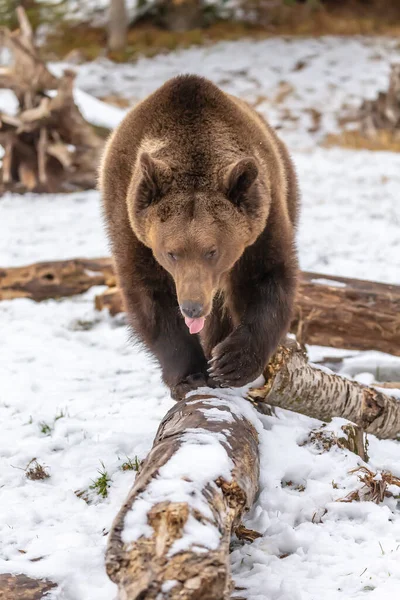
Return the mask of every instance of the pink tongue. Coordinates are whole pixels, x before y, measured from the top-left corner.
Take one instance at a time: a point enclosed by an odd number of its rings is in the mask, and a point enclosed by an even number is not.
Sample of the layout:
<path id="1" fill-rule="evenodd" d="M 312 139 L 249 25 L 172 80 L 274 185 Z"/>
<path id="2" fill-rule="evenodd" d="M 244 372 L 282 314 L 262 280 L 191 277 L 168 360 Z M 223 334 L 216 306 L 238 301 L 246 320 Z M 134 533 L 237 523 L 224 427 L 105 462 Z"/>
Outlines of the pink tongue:
<path id="1" fill-rule="evenodd" d="M 200 332 L 203 328 L 204 327 L 205 317 L 193 319 L 185 317 L 185 322 L 189 329 L 191 334 L 196 334 Z"/>

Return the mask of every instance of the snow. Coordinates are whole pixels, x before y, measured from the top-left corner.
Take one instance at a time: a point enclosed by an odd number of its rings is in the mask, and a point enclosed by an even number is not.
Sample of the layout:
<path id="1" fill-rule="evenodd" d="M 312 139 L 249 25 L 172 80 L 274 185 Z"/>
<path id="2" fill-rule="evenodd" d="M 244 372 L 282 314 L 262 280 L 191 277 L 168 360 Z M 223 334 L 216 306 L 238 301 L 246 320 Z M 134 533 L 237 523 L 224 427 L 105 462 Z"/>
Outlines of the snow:
<path id="1" fill-rule="evenodd" d="M 25 299 L 1 302 L 0 391 L 0 485 L 3 509 L 0 513 L 0 572 L 22 572 L 33 577 L 47 577 L 60 585 L 49 597 L 55 600 L 111 600 L 117 589 L 107 578 L 104 567 L 106 535 L 133 482 L 134 472 L 120 469 L 127 458 L 145 459 L 161 419 L 173 404 L 163 384 L 156 364 L 138 347 L 129 342 L 123 316 L 112 317 L 94 310 L 93 299 L 99 288 L 78 297 L 35 304 Z M 302 268 L 335 277 L 346 276 L 400 283 L 400 155 L 324 148 L 317 145 L 326 131 L 335 130 L 338 111 L 345 101 L 352 106 L 386 85 L 390 62 L 398 55 L 397 40 L 361 38 L 323 38 L 316 40 L 271 39 L 260 42 L 243 41 L 178 52 L 119 66 L 103 60 L 78 67 L 78 94 L 83 112 L 104 125 L 114 126 L 125 112 L 98 104 L 88 95 L 124 94 L 134 104 L 172 75 L 189 70 L 208 76 L 229 91 L 259 103 L 259 109 L 279 125 L 295 161 L 304 200 L 298 240 Z M 357 456 L 334 445 L 327 453 L 309 440 L 309 433 L 322 425 L 316 420 L 278 409 L 275 416 L 260 416 L 243 398 L 244 390 L 213 393 L 203 413 L 211 420 L 226 420 L 228 429 L 231 417 L 222 408 L 228 404 L 254 422 L 260 437 L 261 467 L 260 492 L 244 524 L 264 534 L 252 544 L 236 545 L 230 560 L 239 595 L 251 600 L 337 600 L 341 598 L 379 600 L 398 596 L 400 588 L 400 515 L 397 497 L 386 498 L 382 504 L 337 502 L 362 485 L 352 470 L 363 463 Z M 4 195 L 0 201 L 0 266 L 15 266 L 42 260 L 109 254 L 97 191 L 66 195 Z M 228 477 L 232 466 L 222 442 L 230 443 L 226 435 L 212 439 L 204 430 L 186 432 L 185 449 L 164 469 L 163 480 L 152 482 L 159 498 L 186 498 L 191 488 L 220 473 Z M 325 358 L 336 371 L 365 382 L 400 380 L 400 359 L 376 352 L 359 353 L 312 346 L 309 358 L 316 363 Z M 389 470 L 399 478 L 399 442 L 369 438 L 370 469 L 374 472 Z M 218 535 L 211 527 L 208 539 L 191 519 L 176 551 L 200 539 L 198 549 L 216 546 Z M 147 498 L 124 533 L 128 538 L 151 533 L 144 519 Z M 48 470 L 49 479 L 29 481 L 23 470 L 34 457 Z M 107 498 L 102 498 L 91 487 L 103 462 L 110 480 Z M 321 131 L 310 133 L 310 106 L 322 111 Z M 273 102 L 284 80 L 295 89 L 280 103 Z M 12 111 L 12 98 L 1 92 L 0 105 Z M 336 419 L 325 429 L 337 434 L 344 421 Z M 177 480 L 178 476 L 196 473 L 196 483 Z M 195 500 L 202 511 L 206 510 L 198 494 Z M 302 70 L 294 70 L 299 61 L 307 62 Z M 168 581 L 165 593 L 175 584 Z"/>
<path id="2" fill-rule="evenodd" d="M 372 279 L 388 283 L 398 283 L 400 270 L 400 203 L 398 198 L 400 186 L 400 155 L 385 153 L 354 152 L 336 149 L 328 150 L 317 148 L 311 151 L 293 153 L 302 192 L 302 211 L 298 239 L 301 266 L 305 270 L 324 273 L 328 275 Z M 49 259 L 63 259 L 75 256 L 100 256 L 108 254 L 107 243 L 101 219 L 100 201 L 97 192 L 58 196 L 40 196 L 28 195 L 19 197 L 7 194 L 2 198 L 1 211 L 5 222 L 0 239 L 0 264 L 11 266 Z M 55 213 L 57 217 L 57 227 L 53 226 Z"/>
<path id="3" fill-rule="evenodd" d="M 0 89 L 0 110 L 6 114 L 13 115 L 17 113 L 18 107 L 18 101 L 15 95 L 11 90 L 5 89 Z"/>
<path id="4" fill-rule="evenodd" d="M 182 445 L 166 464 L 161 467 L 157 476 L 135 500 L 134 507 L 126 516 L 123 534 L 123 541 L 127 543 L 134 541 L 143 535 L 147 537 L 153 533 L 144 518 L 150 506 L 166 501 L 177 502 L 187 502 L 201 513 L 206 519 L 212 519 L 212 514 L 201 492 L 207 483 L 222 477 L 229 481 L 231 477 L 232 464 L 226 450 L 221 442 L 226 442 L 226 436 L 222 435 L 222 440 L 206 431 L 189 429 L 184 433 Z M 203 524 L 198 523 L 198 541 L 204 540 L 205 533 Z M 216 544 L 209 547 L 215 548 L 219 539 L 217 532 L 213 532 L 212 542 Z M 196 523 L 194 519 L 190 525 L 190 538 L 194 537 L 194 531 Z M 180 549 L 185 540 L 178 540 Z M 196 474 L 193 476 L 193 465 L 196 465 Z"/>
<path id="5" fill-rule="evenodd" d="M 180 447 L 164 466 L 160 468 L 154 480 L 136 497 L 133 508 L 126 514 L 122 539 L 127 545 L 142 536 L 149 537 L 153 532 L 152 528 L 147 524 L 146 515 L 152 505 L 164 502 L 185 502 L 202 515 L 205 521 L 214 521 L 210 507 L 203 494 L 204 487 L 222 477 L 225 481 L 231 481 L 234 465 L 226 450 L 230 445 L 230 433 L 228 429 L 218 434 L 200 428 L 194 429 L 188 428 L 180 437 Z M 222 421 L 231 422 L 235 418 L 247 418 L 255 427 L 258 432 L 262 434 L 258 416 L 252 406 L 243 398 L 249 386 L 236 390 L 215 390 L 211 392 L 212 397 L 206 400 L 194 397 L 191 401 L 193 411 L 199 410 L 212 421 Z M 220 540 L 220 535 L 216 526 L 200 522 L 190 515 L 181 538 L 174 543 L 170 551 L 171 555 L 195 545 L 202 552 L 205 548 L 216 549 Z M 210 394 L 209 388 L 204 388 L 190 394 L 195 396 L 202 393 Z M 205 409 L 195 406 L 199 402 L 210 407 Z M 195 464 L 195 473 L 192 471 Z M 263 383 L 261 379 L 257 383 Z"/>
<path id="6" fill-rule="evenodd" d="M 65 13 L 69 19 L 73 19 L 77 21 L 90 21 L 93 26 L 102 26 L 106 23 L 108 7 L 110 3 L 109 0 L 65 0 L 63 6 Z M 125 3 L 129 17 L 132 18 L 138 13 L 138 0 L 125 0 Z M 40 3 L 47 4 L 59 4 L 59 0 L 39 0 Z"/>
<path id="7" fill-rule="evenodd" d="M 207 77 L 228 92 L 236 94 L 257 105 L 258 110 L 267 117 L 272 124 L 278 126 L 292 149 L 312 148 L 328 132 L 337 131 L 337 115 L 344 103 L 351 108 L 359 105 L 362 99 L 375 97 L 378 91 L 387 88 L 391 62 L 399 60 L 398 38 L 361 37 L 339 38 L 329 36 L 316 39 L 299 39 L 286 37 L 252 41 L 245 40 L 220 43 L 213 46 L 198 47 L 157 56 L 151 59 L 142 57 L 136 63 L 119 65 L 105 59 L 73 67 L 77 72 L 77 87 L 100 98 L 107 92 L 127 97 L 134 104 L 156 89 L 169 78 L 187 72 L 194 72 Z M 310 108 L 321 112 L 321 128 L 315 135 L 309 131 L 312 121 Z M 280 103 L 275 100 L 282 90 L 282 84 L 288 85 L 289 93 Z M 61 69 L 72 65 L 59 63 L 52 68 Z"/>
<path id="8" fill-rule="evenodd" d="M 337 281 L 325 278 L 317 278 L 312 280 L 312 283 L 320 285 L 325 285 L 333 287 L 338 287 L 345 288 L 346 284 L 342 282 Z"/>

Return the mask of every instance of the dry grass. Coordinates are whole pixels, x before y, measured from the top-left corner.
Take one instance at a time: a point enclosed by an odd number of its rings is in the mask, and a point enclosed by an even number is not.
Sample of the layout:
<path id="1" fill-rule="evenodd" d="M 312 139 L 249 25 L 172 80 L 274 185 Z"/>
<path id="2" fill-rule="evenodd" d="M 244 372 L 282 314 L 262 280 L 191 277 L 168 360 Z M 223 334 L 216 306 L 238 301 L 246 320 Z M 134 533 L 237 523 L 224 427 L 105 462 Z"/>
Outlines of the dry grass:
<path id="1" fill-rule="evenodd" d="M 219 41 L 237 40 L 242 38 L 263 39 L 270 37 L 283 35 L 316 37 L 324 35 L 383 35 L 400 36 L 400 4 L 391 0 L 385 0 L 385 11 L 377 0 L 370 5 L 350 1 L 340 6 L 327 4 L 312 8 L 307 4 L 300 4 L 292 6 L 282 5 L 274 9 L 262 7 L 262 0 L 248 0 L 244 5 L 255 10 L 257 14 L 254 23 L 227 21 L 218 21 L 208 27 L 182 32 L 171 32 L 146 22 L 134 24 L 129 31 L 127 48 L 125 52 L 111 54 L 110 58 L 118 62 L 134 60 L 141 55 L 150 56 L 192 46 L 205 45 Z M 106 33 L 104 29 L 91 27 L 89 23 L 74 24 L 63 22 L 54 28 L 44 47 L 45 58 L 63 57 L 74 50 L 79 49 L 82 59 L 90 60 L 106 53 Z M 84 40 L 83 44 L 79 46 L 79 40 Z"/>
<path id="2" fill-rule="evenodd" d="M 48 472 L 45 467 L 44 467 L 38 462 L 36 458 L 35 458 L 30 461 L 25 470 L 25 474 L 27 478 L 33 481 L 42 480 L 49 478 L 50 476 Z"/>
<path id="3" fill-rule="evenodd" d="M 373 472 L 365 467 L 359 467 L 359 468 L 352 470 L 351 473 L 357 473 L 359 479 L 364 485 L 359 489 L 355 490 L 342 499 L 338 500 L 340 502 L 367 501 L 371 501 L 377 504 L 381 503 L 385 498 L 394 496 L 394 494 L 388 490 L 388 486 L 396 486 L 400 488 L 400 478 L 396 477 L 388 471 L 382 471 L 381 473 Z"/>
<path id="4" fill-rule="evenodd" d="M 373 138 L 368 138 L 359 132 L 360 131 L 344 131 L 338 134 L 328 134 L 324 140 L 323 146 L 329 148 L 336 146 L 348 149 L 361 150 L 381 151 L 400 152 L 400 140 L 398 136 L 394 136 L 391 132 L 383 130 L 378 131 L 376 136 Z"/>
<path id="5" fill-rule="evenodd" d="M 240 540 L 246 542 L 251 543 L 255 540 L 262 537 L 262 534 L 254 530 L 246 528 L 243 524 L 241 524 L 235 529 L 235 533 L 239 541 Z"/>
<path id="6" fill-rule="evenodd" d="M 361 429 L 355 425 L 350 423 L 342 426 L 343 436 L 338 436 L 332 431 L 326 430 L 326 424 L 323 424 L 319 429 L 311 430 L 307 438 L 300 446 L 313 445 L 317 450 L 321 454 L 325 452 L 329 452 L 335 446 L 343 450 L 348 450 L 360 456 L 364 461 L 368 462 L 368 443 Z"/>

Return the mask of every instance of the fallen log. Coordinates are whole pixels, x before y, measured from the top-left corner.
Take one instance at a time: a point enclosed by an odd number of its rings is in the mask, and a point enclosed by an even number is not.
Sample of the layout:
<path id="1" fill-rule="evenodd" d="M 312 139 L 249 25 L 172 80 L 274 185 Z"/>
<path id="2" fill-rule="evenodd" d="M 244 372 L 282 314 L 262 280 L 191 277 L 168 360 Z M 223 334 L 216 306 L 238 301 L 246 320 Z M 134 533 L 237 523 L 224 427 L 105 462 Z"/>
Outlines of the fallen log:
<path id="1" fill-rule="evenodd" d="M 354 279 L 327 276 L 319 274 L 302 272 L 294 316 L 290 329 L 301 343 L 356 350 L 376 350 L 394 355 L 400 356 L 400 286 L 379 283 Z M 96 309 L 108 308 L 113 316 L 124 309 L 119 289 L 115 288 L 96 297 Z"/>
<path id="2" fill-rule="evenodd" d="M 252 505 L 258 486 L 259 462 L 256 412 L 246 400 L 219 391 L 212 395 L 203 394 L 189 397 L 178 403 L 167 413 L 158 430 L 153 447 L 145 462 L 125 503 L 114 521 L 109 537 L 106 559 L 107 574 L 119 586 L 119 599 L 130 600 L 167 598 L 171 600 L 228 600 L 232 590 L 229 561 L 229 547 L 231 531 L 238 527 L 243 513 Z"/>
<path id="3" fill-rule="evenodd" d="M 300 343 L 358 350 L 376 350 L 400 356 L 400 286 L 340 277 L 335 277 L 302 271 L 294 317 L 290 328 Z M 82 293 L 95 285 L 106 285 L 110 288 L 95 297 L 95 305 L 98 310 L 108 309 L 113 316 L 123 311 L 123 301 L 114 276 L 111 258 L 99 258 L 97 259 L 76 259 L 38 263 L 22 267 L 10 268 L 0 268 L 0 300 L 27 297 L 36 301 Z"/>
<path id="4" fill-rule="evenodd" d="M 400 399 L 394 395 L 384 394 L 379 388 L 379 383 L 376 387 L 366 386 L 328 371 L 320 369 L 308 363 L 307 356 L 298 342 L 288 340 L 278 350 L 267 366 L 264 374 L 266 381 L 264 386 L 249 391 L 249 398 L 254 401 L 289 410 L 328 422 L 334 417 L 340 417 L 348 420 L 355 424 L 368 434 L 372 434 L 381 439 L 396 439 L 400 437 Z"/>
<path id="5" fill-rule="evenodd" d="M 115 284 L 115 279 L 111 259 L 104 258 L 100 259 L 73 259 L 65 261 L 42 262 L 22 267 L 17 267 L 6 269 L 0 268 L 0 300 L 7 300 L 24 297 L 37 301 L 41 301 L 46 299 L 66 297 L 85 292 L 93 286 L 104 285 L 111 286 Z"/>
<path id="6" fill-rule="evenodd" d="M 358 350 L 376 350 L 394 355 L 400 356 L 400 286 L 361 280 L 303 272 L 301 277 L 294 318 L 292 322 L 291 329 L 300 343 Z"/>
<path id="7" fill-rule="evenodd" d="M 164 418 L 159 428 L 151 451 L 141 468 L 131 492 L 112 525 L 106 555 L 107 573 L 118 586 L 120 600 L 228 600 L 232 590 L 229 563 L 229 542 L 232 531 L 240 531 L 241 516 L 251 505 L 256 495 L 259 469 L 258 438 L 259 424 L 255 411 L 238 390 L 207 390 L 203 388 L 175 405 Z M 377 390 L 351 381 L 308 364 L 306 355 L 298 343 L 287 339 L 265 369 L 265 384 L 249 391 L 247 397 L 258 409 L 266 403 L 327 421 L 336 416 L 349 419 L 355 422 L 342 428 L 344 435 L 337 440 L 337 446 L 355 451 L 367 460 L 362 429 L 381 438 L 395 438 L 400 435 L 400 401 Z M 245 531 L 248 541 L 257 537 L 257 532 Z"/>

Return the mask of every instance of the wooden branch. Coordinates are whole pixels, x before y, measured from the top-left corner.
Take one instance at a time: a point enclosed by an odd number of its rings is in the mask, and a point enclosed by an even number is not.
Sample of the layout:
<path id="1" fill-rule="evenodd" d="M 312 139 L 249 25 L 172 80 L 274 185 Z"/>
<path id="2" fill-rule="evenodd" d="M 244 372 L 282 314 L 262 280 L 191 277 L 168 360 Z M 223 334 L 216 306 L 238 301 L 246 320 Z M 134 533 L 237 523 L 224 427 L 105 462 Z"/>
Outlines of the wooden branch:
<path id="1" fill-rule="evenodd" d="M 111 259 L 75 259 L 67 261 L 43 262 L 23 267 L 4 269 L 0 268 L 0 300 L 5 300 L 22 297 L 40 301 L 50 298 L 58 298 L 83 293 L 93 286 L 98 285 L 113 285 L 115 281 Z"/>
<path id="2" fill-rule="evenodd" d="M 39 128 L 43 123 L 43 121 L 50 119 L 50 106 L 51 100 L 47 97 L 43 97 L 40 102 L 38 106 L 25 110 L 19 114 L 19 118 L 21 122 L 18 132 L 23 131 L 29 130 L 29 125 L 31 130 Z"/>
<path id="3" fill-rule="evenodd" d="M 26 43 L 30 46 L 31 50 L 34 50 L 34 39 L 33 30 L 27 17 L 25 11 L 21 5 L 16 8 L 17 17 L 20 25 L 21 31 L 22 36 Z"/>
<path id="4" fill-rule="evenodd" d="M 6 72 L 4 78 L 0 78 L 0 87 L 9 87 L 15 91 L 20 101 L 25 93 L 35 94 L 39 91 L 57 88 L 58 79 L 51 74 L 44 63 L 40 58 L 34 43 L 32 30 L 23 7 L 19 6 L 17 9 L 17 13 L 20 29 L 11 33 L 6 27 L 1 30 L 3 42 L 10 50 L 14 57 L 14 63 Z"/>
<path id="5" fill-rule="evenodd" d="M 70 170 L 73 163 L 73 156 L 67 145 L 60 140 L 53 143 L 49 143 L 47 146 L 47 154 L 56 158 L 66 171 Z"/>
<path id="6" fill-rule="evenodd" d="M 400 286 L 391 285 L 339 277 L 332 277 L 314 273 L 302 272 L 294 317 L 291 328 L 300 343 L 359 350 L 368 350 L 372 349 L 400 356 Z M 113 315 L 123 310 L 122 299 L 117 288 L 96 297 L 96 305 L 98 309 L 108 308 Z"/>
<path id="7" fill-rule="evenodd" d="M 38 144 L 38 171 L 39 181 L 42 185 L 47 183 L 46 165 L 46 153 L 48 142 L 47 135 L 47 131 L 45 128 L 41 128 L 40 133 Z"/>
<path id="8" fill-rule="evenodd" d="M 2 160 L 3 162 L 3 179 L 4 183 L 8 184 L 12 179 L 11 172 L 12 166 L 12 162 L 13 142 L 11 136 L 6 134 L 5 138 L 4 147 L 4 155 Z"/>
<path id="9" fill-rule="evenodd" d="M 13 130 L 16 129 L 22 125 L 22 122 L 17 118 L 13 116 L 9 115 L 1 114 L 0 112 L 0 128 L 2 133 L 9 130 Z"/>
<path id="10" fill-rule="evenodd" d="M 179 402 L 167 414 L 160 425 L 151 451 L 144 463 L 132 489 L 111 528 L 106 556 L 107 575 L 119 586 L 119 599 L 130 600 L 165 598 L 172 600 L 227 600 L 232 590 L 229 561 L 229 545 L 231 533 L 240 523 L 242 515 L 252 504 L 257 490 L 259 469 L 258 440 L 252 407 L 242 399 L 229 398 L 225 400 L 206 395 L 196 395 Z M 196 466 L 197 455 L 203 463 Z"/>
<path id="11" fill-rule="evenodd" d="M 280 347 L 267 367 L 265 373 L 266 383 L 263 387 L 249 391 L 249 397 L 256 402 L 264 402 L 270 405 L 294 411 L 326 422 L 335 417 L 342 417 L 356 424 L 367 433 L 373 434 L 382 439 L 395 439 L 400 437 L 400 400 L 388 395 L 373 387 L 368 387 L 335 374 L 321 370 L 309 364 L 305 353 L 297 342 L 287 341 L 285 345 Z"/>
<path id="12" fill-rule="evenodd" d="M 100 311 L 107 308 L 111 316 L 114 316 L 122 311 L 122 296 L 118 288 L 114 286 L 100 294 L 95 297 L 95 308 Z"/>

